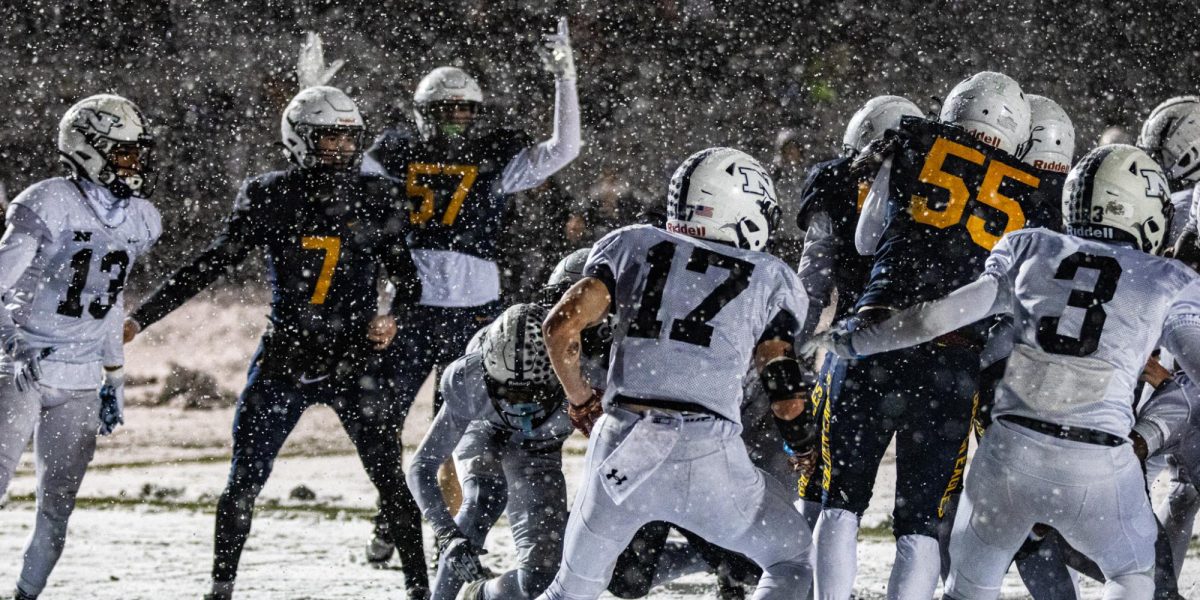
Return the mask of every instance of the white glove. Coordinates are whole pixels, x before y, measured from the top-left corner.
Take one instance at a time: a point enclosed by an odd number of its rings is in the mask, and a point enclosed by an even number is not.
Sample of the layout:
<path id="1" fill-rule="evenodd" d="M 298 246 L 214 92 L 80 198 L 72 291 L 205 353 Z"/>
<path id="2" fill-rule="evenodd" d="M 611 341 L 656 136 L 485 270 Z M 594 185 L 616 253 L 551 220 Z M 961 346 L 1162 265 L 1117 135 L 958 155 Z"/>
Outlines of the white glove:
<path id="1" fill-rule="evenodd" d="M 106 436 L 113 432 L 118 425 L 123 424 L 124 388 L 124 382 L 125 378 L 123 368 L 110 370 L 106 368 L 103 381 L 99 391 L 99 396 L 101 401 L 99 434 Z"/>
<path id="2" fill-rule="evenodd" d="M 299 84 L 301 89 L 316 86 L 326 85 L 346 62 L 340 59 L 326 66 L 323 54 L 323 46 L 319 35 L 313 32 L 308 32 L 306 40 L 301 49 L 296 67 Z"/>
<path id="3" fill-rule="evenodd" d="M 19 392 L 29 391 L 41 377 L 40 361 L 54 352 L 54 347 L 42 348 L 31 347 L 20 333 L 14 332 L 11 337 L 4 341 L 3 348 L 5 353 L 12 358 L 14 371 L 13 375 L 15 384 Z"/>
<path id="4" fill-rule="evenodd" d="M 802 353 L 814 353 L 820 348 L 844 358 L 863 358 L 855 352 L 852 342 L 852 332 L 847 329 L 844 321 L 835 324 L 829 329 L 810 338 L 802 347 Z"/>
<path id="5" fill-rule="evenodd" d="M 538 49 L 544 64 L 544 68 L 551 73 L 558 79 L 576 79 L 576 72 L 573 57 L 573 52 L 570 41 L 567 17 L 559 17 L 556 33 L 543 35 L 543 46 Z"/>

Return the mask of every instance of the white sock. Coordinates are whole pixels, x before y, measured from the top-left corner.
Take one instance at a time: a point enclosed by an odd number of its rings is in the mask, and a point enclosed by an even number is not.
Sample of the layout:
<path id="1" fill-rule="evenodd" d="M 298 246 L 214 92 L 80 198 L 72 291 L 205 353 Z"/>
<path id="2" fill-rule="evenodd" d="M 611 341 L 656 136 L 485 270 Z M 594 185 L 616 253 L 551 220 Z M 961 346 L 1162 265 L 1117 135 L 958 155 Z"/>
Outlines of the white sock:
<path id="1" fill-rule="evenodd" d="M 902 536 L 896 541 L 896 554 L 887 591 L 887 600 L 929 600 L 934 594 L 940 575 L 940 550 L 937 539 L 928 536 L 911 534 Z"/>
<path id="2" fill-rule="evenodd" d="M 823 509 L 816 524 L 814 554 L 815 558 L 814 597 L 819 600 L 847 600 L 852 595 L 857 565 L 857 537 L 859 526 L 859 519 L 854 513 L 840 509 Z"/>

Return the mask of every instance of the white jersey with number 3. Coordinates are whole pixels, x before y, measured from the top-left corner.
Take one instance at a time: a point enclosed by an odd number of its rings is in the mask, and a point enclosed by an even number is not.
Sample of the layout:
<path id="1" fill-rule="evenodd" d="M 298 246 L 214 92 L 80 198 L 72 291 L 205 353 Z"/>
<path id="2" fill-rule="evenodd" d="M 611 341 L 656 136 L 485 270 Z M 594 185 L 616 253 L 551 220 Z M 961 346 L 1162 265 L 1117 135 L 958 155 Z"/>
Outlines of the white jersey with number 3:
<path id="1" fill-rule="evenodd" d="M 749 251 L 673 233 L 643 224 L 616 230 L 594 244 L 583 273 L 602 280 L 609 286 L 615 320 L 606 402 L 616 395 L 649 400 L 696 403 L 735 423 L 739 422 L 744 378 L 758 342 L 770 323 L 783 311 L 802 324 L 809 303 L 797 275 L 778 258 L 763 252 Z"/>
<path id="2" fill-rule="evenodd" d="M 2 298 L 21 334 L 34 347 L 54 347 L 54 352 L 43 361 L 43 383 L 56 387 L 80 388 L 98 384 L 100 378 L 99 363 L 108 360 L 120 364 L 120 328 L 124 315 L 122 290 L 134 261 L 154 244 L 161 232 L 160 213 L 145 199 L 131 197 L 125 207 L 105 217 L 114 218 L 108 224 L 97 214 L 98 206 L 84 195 L 109 195 L 105 188 L 61 177 L 39 182 L 19 194 L 8 210 L 9 234 L 35 236 L 40 240 L 30 262 L 5 260 L 3 269 L 24 268 Z M 5 278 L 17 277 L 17 273 L 4 273 Z"/>
<path id="3" fill-rule="evenodd" d="M 998 278 L 1001 290 L 1011 290 L 1011 309 L 1014 319 L 1014 349 L 996 397 L 995 415 L 1016 414 L 1064 425 L 1101 430 L 1124 438 L 1134 425 L 1132 401 L 1137 379 L 1166 329 L 1200 314 L 1200 278 L 1181 262 L 1148 254 L 1132 247 L 1083 239 L 1039 229 L 1011 232 L 994 248 L 987 262 L 986 275 Z"/>

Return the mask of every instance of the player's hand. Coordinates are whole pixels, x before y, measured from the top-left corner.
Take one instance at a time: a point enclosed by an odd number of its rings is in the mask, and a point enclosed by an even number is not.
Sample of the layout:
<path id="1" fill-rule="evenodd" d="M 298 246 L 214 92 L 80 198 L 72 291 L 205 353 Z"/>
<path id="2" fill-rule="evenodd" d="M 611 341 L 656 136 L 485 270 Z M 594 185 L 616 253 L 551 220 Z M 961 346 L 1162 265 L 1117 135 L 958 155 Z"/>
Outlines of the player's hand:
<path id="1" fill-rule="evenodd" d="M 818 457 L 815 446 L 803 453 L 789 452 L 789 456 L 788 461 L 794 473 L 805 478 L 810 478 L 815 470 Z"/>
<path id="2" fill-rule="evenodd" d="M 576 79 L 576 74 L 573 56 L 573 50 L 571 46 L 567 18 L 564 16 L 559 18 L 556 33 L 543 35 L 543 45 L 538 48 L 545 69 L 559 79 Z"/>
<path id="3" fill-rule="evenodd" d="M 8 339 L 4 344 L 4 351 L 13 361 L 13 372 L 14 382 L 19 392 L 32 390 L 35 383 L 41 379 L 42 373 L 40 365 L 41 360 L 53 353 L 55 349 L 51 347 L 45 348 L 37 348 L 30 346 L 23 336 L 18 333 Z"/>
<path id="4" fill-rule="evenodd" d="M 1139 378 L 1142 381 L 1157 389 L 1172 378 L 1173 373 L 1161 365 L 1156 356 L 1151 356 L 1147 362 Z"/>
<path id="5" fill-rule="evenodd" d="M 124 424 L 123 416 L 124 398 L 124 372 L 122 367 L 112 370 L 106 368 L 103 382 L 99 391 L 99 396 L 101 403 L 99 418 L 100 422 L 98 433 L 105 436 L 111 434 L 118 425 Z"/>
<path id="6" fill-rule="evenodd" d="M 397 332 L 398 327 L 394 318 L 390 315 L 378 315 L 373 318 L 368 327 L 367 338 L 372 343 L 375 350 L 382 350 L 387 348 L 392 342 Z"/>
<path id="7" fill-rule="evenodd" d="M 123 344 L 127 344 L 135 339 L 142 329 L 141 325 L 134 319 L 127 317 L 123 323 Z"/>
<path id="8" fill-rule="evenodd" d="M 466 583 L 493 577 L 492 573 L 481 564 L 479 556 L 488 553 L 484 549 L 477 547 L 458 532 L 452 532 L 448 535 L 439 536 L 439 551 L 443 564 L 460 579 Z"/>
<path id="9" fill-rule="evenodd" d="M 850 171 L 851 176 L 857 179 L 873 177 L 879 170 L 885 160 L 891 156 L 895 146 L 896 137 L 886 135 L 872 141 L 860 151 L 851 164 Z"/>
<path id="10" fill-rule="evenodd" d="M 326 66 L 323 51 L 323 46 L 320 36 L 313 32 L 307 32 L 305 42 L 301 48 L 296 67 L 298 80 L 301 89 L 316 86 L 327 85 L 332 78 L 346 62 L 340 59 Z"/>
<path id="11" fill-rule="evenodd" d="M 827 330 L 810 338 L 802 347 L 801 351 L 804 355 L 814 353 L 819 349 L 823 349 L 828 352 L 832 352 L 843 358 L 859 358 L 853 347 L 850 331 L 845 327 L 844 323 L 838 323 Z"/>
<path id="12" fill-rule="evenodd" d="M 585 437 L 589 437 L 596 422 L 603 413 L 602 399 L 603 395 L 601 391 L 593 389 L 590 396 L 580 404 L 568 399 L 568 415 L 573 426 L 581 432 Z"/>

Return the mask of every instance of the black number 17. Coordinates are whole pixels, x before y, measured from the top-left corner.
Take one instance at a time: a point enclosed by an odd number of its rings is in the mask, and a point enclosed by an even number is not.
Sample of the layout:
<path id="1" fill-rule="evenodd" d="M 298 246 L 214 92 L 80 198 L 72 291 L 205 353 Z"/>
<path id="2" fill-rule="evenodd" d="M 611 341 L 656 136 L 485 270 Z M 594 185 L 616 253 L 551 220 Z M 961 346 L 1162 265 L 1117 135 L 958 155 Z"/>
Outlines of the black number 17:
<path id="1" fill-rule="evenodd" d="M 687 260 L 686 270 L 704 275 L 712 266 L 728 271 L 728 277 L 723 281 L 690 312 L 684 318 L 672 320 L 670 328 L 669 339 L 703 347 L 709 347 L 714 329 L 709 323 L 724 307 L 748 287 L 755 264 L 700 247 L 695 247 Z M 660 336 L 663 324 L 658 318 L 663 299 L 663 294 L 675 255 L 676 245 L 669 241 L 663 241 L 649 248 L 646 260 L 648 270 L 640 304 L 628 330 L 628 336 L 655 339 Z"/>

